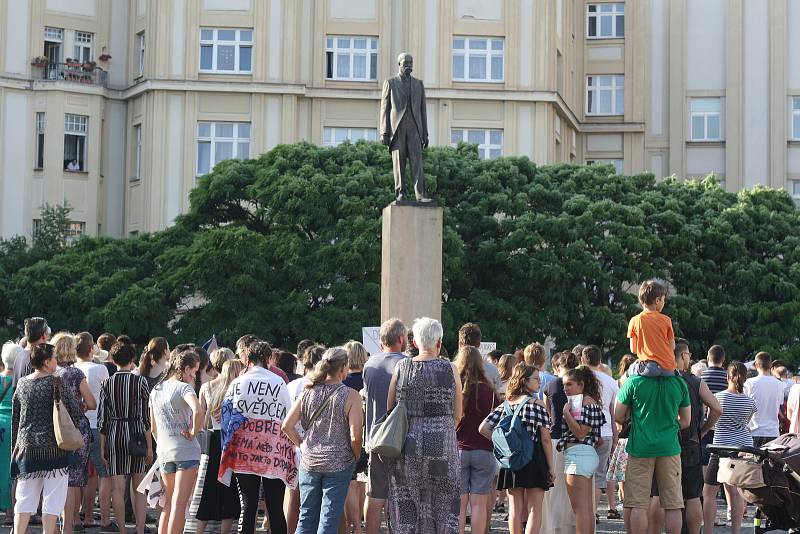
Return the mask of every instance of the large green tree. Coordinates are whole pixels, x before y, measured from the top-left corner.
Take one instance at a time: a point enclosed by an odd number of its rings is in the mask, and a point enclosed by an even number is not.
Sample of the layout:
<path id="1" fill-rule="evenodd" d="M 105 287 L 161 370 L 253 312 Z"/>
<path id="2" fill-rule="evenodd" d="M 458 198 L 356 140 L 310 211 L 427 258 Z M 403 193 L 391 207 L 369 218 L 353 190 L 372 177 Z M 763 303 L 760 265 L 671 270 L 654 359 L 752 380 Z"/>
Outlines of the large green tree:
<path id="1" fill-rule="evenodd" d="M 783 192 L 760 188 L 735 195 L 723 191 L 712 178 L 702 181 L 654 180 L 653 175 L 617 176 L 611 166 L 537 166 L 525 157 L 480 161 L 473 146 L 427 149 L 424 167 L 430 188 L 445 213 L 443 319 L 448 347 L 454 348 L 457 326 L 466 321 L 479 321 L 486 337 L 507 350 L 550 335 L 561 348 L 590 341 L 617 355 L 626 350 L 627 320 L 638 311 L 634 291 L 639 281 L 655 276 L 668 282 L 675 293 L 666 306 L 679 334 L 689 337 L 696 351 L 721 342 L 734 357 L 746 358 L 759 349 L 797 360 L 800 221 L 790 197 Z M 45 314 L 59 328 L 126 331 L 141 339 L 167 332 L 173 341 L 201 341 L 214 333 L 228 345 L 244 332 L 254 332 L 287 347 L 306 337 L 333 344 L 360 335 L 360 327 L 379 323 L 381 210 L 392 200 L 391 155 L 380 145 L 360 142 L 327 149 L 303 143 L 281 146 L 253 160 L 223 162 L 199 181 L 190 198 L 190 209 L 169 231 L 127 240 L 89 239 L 33 263 L 14 264 L 20 252 L 10 243 L 0 249 L 0 267 L 7 275 L 0 287 L 0 310 L 12 326 L 31 313 Z"/>

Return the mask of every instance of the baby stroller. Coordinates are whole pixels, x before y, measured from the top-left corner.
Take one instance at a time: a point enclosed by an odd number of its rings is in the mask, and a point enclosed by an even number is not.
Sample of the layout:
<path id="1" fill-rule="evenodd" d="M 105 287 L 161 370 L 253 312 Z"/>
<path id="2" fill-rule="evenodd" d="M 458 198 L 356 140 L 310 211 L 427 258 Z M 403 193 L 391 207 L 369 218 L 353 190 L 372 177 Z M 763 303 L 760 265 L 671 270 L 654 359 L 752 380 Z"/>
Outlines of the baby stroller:
<path id="1" fill-rule="evenodd" d="M 754 522 L 755 534 L 760 534 L 773 530 L 789 530 L 800 529 L 800 436 L 793 434 L 785 434 L 760 448 L 710 445 L 708 450 L 722 456 L 732 453 L 731 457 L 721 458 L 718 478 L 720 482 L 738 487 L 746 500 L 758 508 Z M 738 458 L 735 453 L 743 453 Z"/>

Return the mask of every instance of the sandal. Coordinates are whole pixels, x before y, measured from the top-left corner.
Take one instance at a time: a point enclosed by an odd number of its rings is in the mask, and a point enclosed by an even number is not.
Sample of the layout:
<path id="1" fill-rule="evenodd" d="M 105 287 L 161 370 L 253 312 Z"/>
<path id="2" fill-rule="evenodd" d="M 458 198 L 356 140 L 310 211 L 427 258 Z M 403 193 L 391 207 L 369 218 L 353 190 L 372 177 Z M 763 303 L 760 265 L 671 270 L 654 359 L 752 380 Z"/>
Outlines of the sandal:
<path id="1" fill-rule="evenodd" d="M 610 509 L 608 512 L 607 517 L 610 520 L 620 520 L 623 518 L 622 517 L 618 510 L 614 509 Z"/>

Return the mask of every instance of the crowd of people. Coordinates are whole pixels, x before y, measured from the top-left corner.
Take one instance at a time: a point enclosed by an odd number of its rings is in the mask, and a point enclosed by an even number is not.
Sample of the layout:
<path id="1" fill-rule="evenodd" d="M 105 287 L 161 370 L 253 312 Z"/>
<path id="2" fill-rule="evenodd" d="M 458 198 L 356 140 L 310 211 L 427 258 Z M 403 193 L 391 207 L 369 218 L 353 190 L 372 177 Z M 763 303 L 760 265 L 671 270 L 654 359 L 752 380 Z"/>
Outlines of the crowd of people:
<path id="1" fill-rule="evenodd" d="M 458 330 L 458 348 L 452 360 L 443 355 L 443 326 L 436 319 L 420 318 L 410 328 L 398 319 L 388 319 L 380 328 L 381 353 L 370 355 L 357 340 L 332 348 L 304 339 L 292 354 L 248 333 L 231 349 L 184 344 L 171 348 L 165 338 L 155 337 L 139 352 L 127 336 L 52 333 L 45 318 L 26 319 L 24 338 L 3 345 L 0 381 L 0 507 L 16 533 L 24 534 L 33 517 L 42 524 L 45 534 L 68 534 L 98 525 L 101 532 L 125 534 L 127 523 L 134 523 L 136 534 L 148 532 L 148 507 L 158 511 L 158 534 L 182 534 L 193 500 L 197 534 L 217 521 L 222 534 L 255 532 L 260 509 L 266 511 L 261 526 L 273 534 L 378 533 L 385 521 L 394 534 L 488 532 L 493 511 L 505 514 L 510 534 L 565 533 L 591 534 L 600 520 L 624 518 L 628 533 L 662 532 L 712 532 L 717 519 L 719 455 L 708 453 L 708 445 L 761 445 L 800 426 L 800 384 L 793 385 L 783 365 L 764 352 L 756 354 L 754 378 L 740 361 L 727 362 L 724 348 L 714 345 L 700 362 L 693 361 L 688 342 L 674 336 L 671 319 L 662 312 L 668 293 L 658 282 L 642 283 L 639 297 L 643 310 L 628 325 L 631 353 L 622 359 L 615 379 L 598 345 L 579 346 L 553 355 L 548 369 L 545 348 L 537 342 L 510 353 L 480 353 L 482 334 L 478 324 L 468 322 Z M 371 452 L 370 436 L 400 404 L 407 414 L 401 453 L 395 458 Z M 732 532 L 738 534 L 746 508 L 737 488 L 723 484 Z M 66 447 L 68 431 L 78 432 L 83 441 Z M 608 498 L 607 518 L 598 514 L 603 493 Z"/>

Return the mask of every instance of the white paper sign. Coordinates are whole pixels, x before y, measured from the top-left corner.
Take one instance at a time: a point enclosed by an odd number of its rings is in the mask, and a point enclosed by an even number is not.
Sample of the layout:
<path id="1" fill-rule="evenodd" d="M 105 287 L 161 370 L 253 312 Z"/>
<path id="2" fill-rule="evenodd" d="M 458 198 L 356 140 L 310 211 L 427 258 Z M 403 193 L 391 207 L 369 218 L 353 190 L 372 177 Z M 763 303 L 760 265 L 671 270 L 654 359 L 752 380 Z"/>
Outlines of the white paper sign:
<path id="1" fill-rule="evenodd" d="M 497 342 L 481 342 L 479 349 L 481 356 L 486 357 L 487 354 L 497 348 Z"/>
<path id="2" fill-rule="evenodd" d="M 380 326 L 376 326 L 374 327 L 362 327 L 362 343 L 370 355 L 382 353 L 380 343 Z"/>

